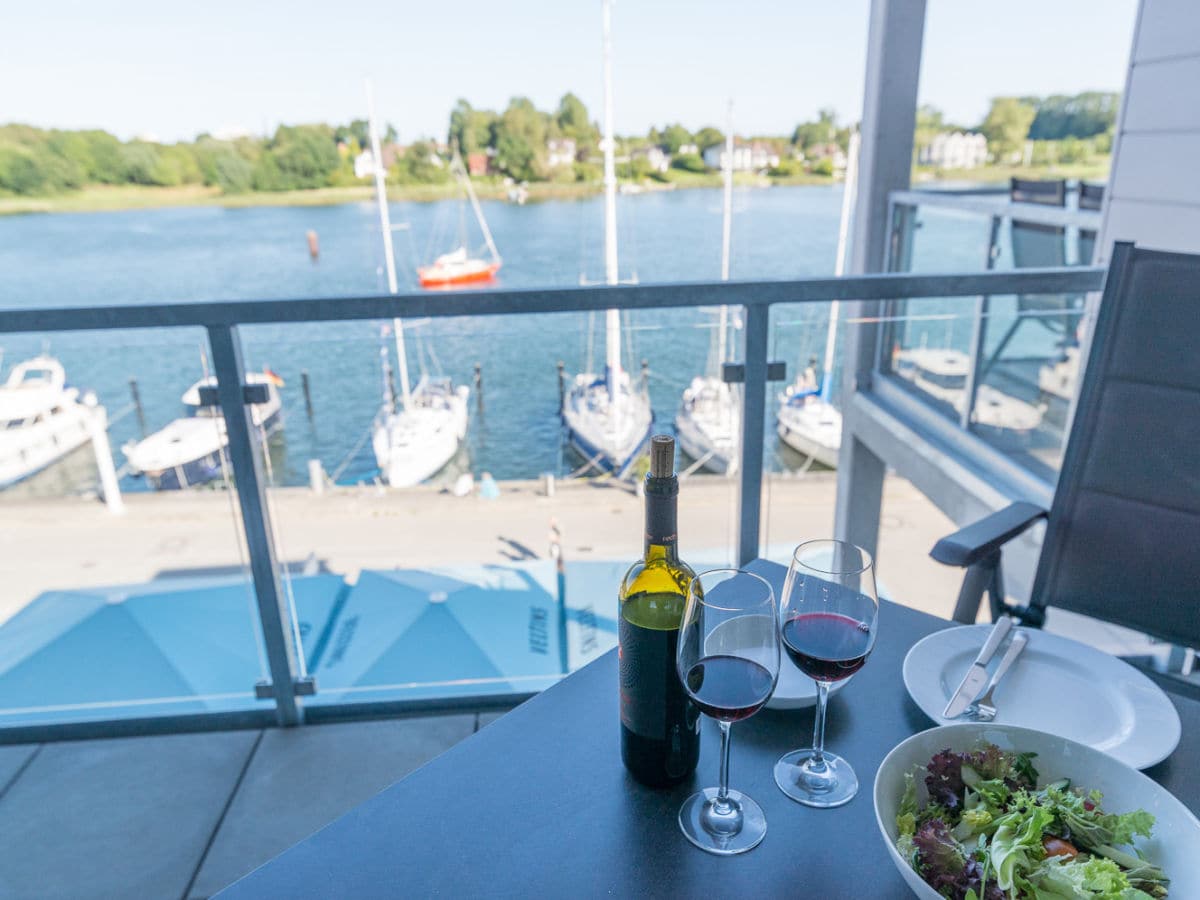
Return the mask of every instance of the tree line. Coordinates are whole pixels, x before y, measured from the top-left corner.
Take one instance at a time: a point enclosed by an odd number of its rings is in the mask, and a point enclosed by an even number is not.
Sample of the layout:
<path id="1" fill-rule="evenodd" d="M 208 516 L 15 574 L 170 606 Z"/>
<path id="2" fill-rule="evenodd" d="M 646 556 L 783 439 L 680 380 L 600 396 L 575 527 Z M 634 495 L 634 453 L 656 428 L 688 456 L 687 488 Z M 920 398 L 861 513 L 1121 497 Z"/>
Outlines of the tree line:
<path id="1" fill-rule="evenodd" d="M 102 130 L 58 130 L 15 124 L 0 126 L 0 194 L 32 196 L 55 194 L 91 185 L 208 186 L 229 194 L 345 186 L 363 183 L 355 175 L 354 160 L 369 143 L 365 119 L 338 126 L 324 124 L 280 125 L 270 137 L 247 137 L 225 140 L 203 133 L 193 141 L 167 144 L 144 140 L 123 141 Z M 451 110 L 446 142 L 466 155 L 486 153 L 489 172 L 519 181 L 597 181 L 600 177 L 599 129 L 583 101 L 570 92 L 551 111 L 538 110 L 529 98 L 515 96 L 502 111 L 475 108 L 463 98 Z M 1073 96 L 997 97 L 978 129 L 985 135 L 997 162 L 1023 152 L 1026 141 L 1055 142 L 1055 159 L 1065 162 L 1075 146 L 1102 153 L 1110 148 L 1118 101 L 1115 93 L 1089 92 Z M 672 122 L 641 135 L 617 139 L 624 177 L 662 177 L 639 151 L 657 146 L 669 159 L 671 168 L 688 172 L 710 171 L 703 158 L 704 151 L 725 141 L 721 129 L 710 125 L 694 131 Z M 798 124 L 790 136 L 763 136 L 756 139 L 771 145 L 781 160 L 769 174 L 783 176 L 804 172 L 832 175 L 829 148 L 846 149 L 850 129 L 826 108 L 813 120 Z M 388 170 L 388 181 L 397 184 L 435 184 L 451 180 L 444 148 L 429 140 L 418 140 L 396 155 Z M 926 106 L 917 113 L 917 145 L 939 131 L 956 129 L 935 108 Z M 549 141 L 575 141 L 573 159 L 551 166 Z M 395 144 L 397 133 L 389 124 L 384 135 L 385 145 Z"/>

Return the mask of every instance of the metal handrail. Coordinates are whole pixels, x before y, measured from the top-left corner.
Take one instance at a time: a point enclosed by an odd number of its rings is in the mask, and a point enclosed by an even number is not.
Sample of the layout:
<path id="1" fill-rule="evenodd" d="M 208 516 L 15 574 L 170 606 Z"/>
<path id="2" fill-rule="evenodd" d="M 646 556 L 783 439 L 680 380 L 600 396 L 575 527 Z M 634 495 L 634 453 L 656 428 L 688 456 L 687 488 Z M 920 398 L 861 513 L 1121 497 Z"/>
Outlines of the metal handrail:
<path id="1" fill-rule="evenodd" d="M 156 304 L 45 308 L 40 309 L 0 307 L 0 333 L 95 330 L 198 326 L 202 327 L 369 319 L 470 316 L 600 311 L 608 308 L 635 309 L 736 305 L 762 308 L 777 304 L 861 300 L 885 300 L 937 297 L 1098 291 L 1105 271 L 1097 267 L 1072 267 L 969 274 L 888 274 L 812 279 L 648 284 L 530 289 L 497 289 L 435 294 L 361 295 L 304 299 L 224 300 Z"/>
<path id="2" fill-rule="evenodd" d="M 962 274 L 890 274 L 774 281 L 748 281 L 629 285 L 603 287 L 485 290 L 448 294 L 371 295 L 340 297 L 34 309 L 0 308 L 0 333 L 80 331 L 166 327 L 205 327 L 208 333 L 250 564 L 271 683 L 261 689 L 274 700 L 277 720 L 287 726 L 304 720 L 304 708 L 296 698 L 314 692 L 313 680 L 302 677 L 288 624 L 288 608 L 280 583 L 261 463 L 253 441 L 254 425 L 242 390 L 246 377 L 238 328 L 243 325 L 372 319 L 580 312 L 619 309 L 679 308 L 732 305 L 745 308 L 745 343 L 737 556 L 742 563 L 758 555 L 770 315 L 772 305 L 852 300 L 861 301 L 956 297 L 974 302 L 979 295 L 1085 292 L 1102 288 L 1105 269 L 1079 267 Z M 25 726 L 12 732 L 30 740 L 81 735 L 80 725 Z M 229 718 L 216 712 L 211 720 L 218 725 Z M 111 723 L 99 722 L 95 733 L 104 733 Z M 195 722 L 180 720 L 180 727 L 195 728 Z M 8 739 L 10 729 L 2 729 L 0 740 Z"/>

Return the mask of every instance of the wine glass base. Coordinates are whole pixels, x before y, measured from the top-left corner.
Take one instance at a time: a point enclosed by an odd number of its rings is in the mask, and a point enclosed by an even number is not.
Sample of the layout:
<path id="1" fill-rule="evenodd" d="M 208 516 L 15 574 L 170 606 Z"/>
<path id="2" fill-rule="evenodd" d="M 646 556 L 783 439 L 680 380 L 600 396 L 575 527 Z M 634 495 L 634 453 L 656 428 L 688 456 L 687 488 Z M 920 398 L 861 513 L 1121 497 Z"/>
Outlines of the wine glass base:
<path id="1" fill-rule="evenodd" d="M 850 801 L 858 793 L 858 780 L 850 764 L 844 759 L 827 751 L 823 753 L 824 767 L 814 770 L 812 764 L 815 752 L 811 749 L 801 749 L 785 754 L 776 764 L 774 771 L 775 780 L 781 791 L 792 800 L 811 807 L 828 808 L 840 806 Z"/>
<path id="2" fill-rule="evenodd" d="M 733 855 L 746 852 L 757 846 L 766 834 L 766 819 L 761 807 L 752 799 L 738 791 L 730 789 L 727 796 L 733 808 L 725 815 L 715 803 L 718 793 L 718 788 L 707 788 L 688 798 L 680 808 L 678 819 L 682 831 L 689 841 L 702 850 L 719 855 Z"/>

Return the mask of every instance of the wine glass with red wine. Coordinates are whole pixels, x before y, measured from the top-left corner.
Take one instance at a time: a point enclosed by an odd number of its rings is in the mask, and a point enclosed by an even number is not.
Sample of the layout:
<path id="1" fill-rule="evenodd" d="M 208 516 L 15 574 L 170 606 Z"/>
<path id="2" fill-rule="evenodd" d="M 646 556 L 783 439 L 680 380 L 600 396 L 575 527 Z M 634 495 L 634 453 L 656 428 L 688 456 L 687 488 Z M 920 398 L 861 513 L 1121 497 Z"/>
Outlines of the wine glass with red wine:
<path id="1" fill-rule="evenodd" d="M 728 786 L 730 731 L 732 723 L 752 716 L 768 701 L 777 683 L 780 661 L 778 614 L 773 589 L 763 578 L 736 568 L 703 572 L 690 581 L 679 637 L 676 658 L 678 676 L 691 700 L 704 713 L 718 721 L 721 732 L 720 787 L 704 789 L 690 797 L 679 810 L 679 824 L 688 840 L 707 852 L 722 855 L 740 854 L 757 846 L 766 834 L 766 821 L 762 809 L 754 800 Z"/>
<path id="2" fill-rule="evenodd" d="M 864 665 L 876 641 L 878 605 L 871 554 L 852 544 L 834 540 L 820 540 L 803 543 L 795 549 L 781 597 L 781 645 L 793 663 L 817 683 L 817 703 L 812 747 L 793 751 L 776 762 L 775 779 L 781 790 L 793 800 L 814 807 L 835 807 L 847 803 L 858 792 L 858 780 L 848 761 L 824 750 L 824 730 L 829 686 L 851 676 Z"/>

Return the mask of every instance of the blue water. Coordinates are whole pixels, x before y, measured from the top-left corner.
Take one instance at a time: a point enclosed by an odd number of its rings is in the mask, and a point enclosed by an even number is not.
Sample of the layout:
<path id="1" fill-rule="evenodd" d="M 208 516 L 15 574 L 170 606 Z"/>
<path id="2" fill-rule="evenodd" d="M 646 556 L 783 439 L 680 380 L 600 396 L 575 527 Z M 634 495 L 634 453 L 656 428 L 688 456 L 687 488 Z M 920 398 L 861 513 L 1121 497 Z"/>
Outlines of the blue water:
<path id="1" fill-rule="evenodd" d="M 0 218 L 0 308 L 38 308 L 216 300 L 343 296 L 385 292 L 379 232 L 373 203 L 322 207 L 225 209 L 209 207 Z M 561 451 L 555 366 L 562 359 L 571 373 L 588 362 L 589 315 L 562 314 L 427 320 L 408 327 L 408 353 L 414 374 L 422 364 L 469 384 L 475 363 L 483 366 L 483 407 L 473 409 L 469 447 L 457 466 L 507 479 L 571 470 L 574 462 Z M 306 460 L 316 456 L 345 483 L 372 478 L 376 467 L 364 438 L 379 407 L 382 390 L 380 350 L 391 346 L 378 322 L 256 326 L 242 331 L 248 367 L 269 366 L 284 377 L 285 430 L 270 455 L 275 483 L 306 484 Z M 130 378 L 138 381 L 149 429 L 157 429 L 181 412 L 180 394 L 203 373 L 204 334 L 201 329 L 0 335 L 4 368 L 45 348 L 62 360 L 73 383 L 94 389 L 113 417 L 128 407 Z M 832 274 L 842 188 L 835 186 L 735 190 L 731 269 L 733 278 L 789 278 Z M 721 191 L 700 189 L 621 196 L 618 216 L 622 277 L 649 282 L 716 280 L 720 275 Z M 482 204 L 504 261 L 499 286 L 569 286 L 603 278 L 601 199 L 515 205 L 499 202 Z M 627 367 L 649 360 L 651 398 L 659 425 L 670 426 L 682 388 L 705 368 L 714 317 L 702 309 L 639 312 L 628 316 Z M 394 235 L 402 288 L 415 285 L 415 266 L 453 247 L 463 222 L 470 244 L 482 243 L 462 203 L 392 204 L 393 221 L 409 225 Z M 987 224 L 983 220 L 930 213 L 919 233 L 914 269 L 962 271 L 983 269 Z M 776 309 L 772 354 L 794 366 L 824 348 L 826 305 Z M 971 329 L 965 306 L 962 318 L 929 326 L 936 338 L 963 347 Z M 135 416 L 125 415 L 110 430 L 115 450 L 140 434 Z M 306 419 L 300 386 L 300 370 L 310 373 L 315 417 Z M 311 262 L 304 235 L 311 229 L 320 235 L 320 259 Z M 769 464 L 780 468 L 790 460 L 770 439 Z M 595 360 L 603 358 L 602 321 L 595 322 Z M 141 482 L 126 478 L 124 488 L 137 490 Z"/>

